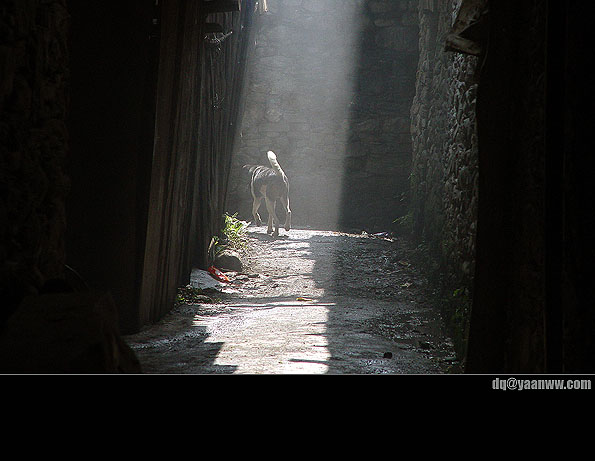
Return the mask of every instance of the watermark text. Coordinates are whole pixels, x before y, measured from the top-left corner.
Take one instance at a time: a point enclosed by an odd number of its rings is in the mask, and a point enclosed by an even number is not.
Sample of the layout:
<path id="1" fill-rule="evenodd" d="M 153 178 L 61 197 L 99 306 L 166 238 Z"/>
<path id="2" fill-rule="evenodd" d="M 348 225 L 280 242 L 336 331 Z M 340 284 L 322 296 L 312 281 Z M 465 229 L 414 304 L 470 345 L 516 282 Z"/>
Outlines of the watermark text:
<path id="1" fill-rule="evenodd" d="M 519 391 L 526 390 L 591 390 L 591 379 L 521 379 L 512 377 L 503 379 L 498 377 L 492 380 L 492 388 L 496 390 L 515 390 Z"/>

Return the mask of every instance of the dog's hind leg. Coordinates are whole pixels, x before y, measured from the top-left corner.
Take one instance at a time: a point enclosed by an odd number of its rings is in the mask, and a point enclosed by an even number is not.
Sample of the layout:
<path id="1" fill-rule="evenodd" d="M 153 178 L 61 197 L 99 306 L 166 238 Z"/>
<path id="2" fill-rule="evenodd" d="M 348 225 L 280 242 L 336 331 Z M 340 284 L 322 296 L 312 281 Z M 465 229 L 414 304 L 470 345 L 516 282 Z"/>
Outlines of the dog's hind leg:
<path id="1" fill-rule="evenodd" d="M 291 227 L 291 211 L 289 205 L 289 197 L 287 196 L 282 196 L 281 195 L 280 200 L 286 212 L 286 218 L 285 222 L 284 227 L 286 231 L 289 231 Z"/>
<path id="2" fill-rule="evenodd" d="M 259 226 L 262 224 L 262 221 L 258 211 L 259 208 L 263 197 L 261 196 L 259 197 L 254 197 L 253 202 L 252 212 L 254 220 L 256 225 Z"/>
<path id="3" fill-rule="evenodd" d="M 267 210 L 269 214 L 268 221 L 267 233 L 270 235 L 271 231 L 276 238 L 279 234 L 279 220 L 275 212 L 275 201 L 265 197 L 266 204 Z M 274 224 L 275 229 L 273 233 L 273 226 Z"/>

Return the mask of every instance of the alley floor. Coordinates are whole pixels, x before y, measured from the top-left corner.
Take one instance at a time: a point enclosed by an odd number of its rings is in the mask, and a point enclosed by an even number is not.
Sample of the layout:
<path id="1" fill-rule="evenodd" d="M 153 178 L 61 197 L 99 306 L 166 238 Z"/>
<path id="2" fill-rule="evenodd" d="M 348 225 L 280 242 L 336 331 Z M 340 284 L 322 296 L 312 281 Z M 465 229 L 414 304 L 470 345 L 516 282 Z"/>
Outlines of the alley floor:
<path id="1" fill-rule="evenodd" d="M 230 281 L 223 283 L 212 280 L 204 292 L 208 297 L 177 305 L 159 322 L 125 338 L 140 360 L 143 373 L 178 374 L 442 374 L 456 370 L 457 363 L 452 342 L 445 333 L 439 310 L 430 300 L 428 283 L 410 258 L 412 251 L 403 240 L 385 235 L 354 234 L 293 228 L 276 238 L 267 235 L 265 227 L 248 227 L 248 245 L 242 257 L 244 270 L 226 274 Z M 199 287 L 205 272 L 194 270 L 190 283 Z"/>

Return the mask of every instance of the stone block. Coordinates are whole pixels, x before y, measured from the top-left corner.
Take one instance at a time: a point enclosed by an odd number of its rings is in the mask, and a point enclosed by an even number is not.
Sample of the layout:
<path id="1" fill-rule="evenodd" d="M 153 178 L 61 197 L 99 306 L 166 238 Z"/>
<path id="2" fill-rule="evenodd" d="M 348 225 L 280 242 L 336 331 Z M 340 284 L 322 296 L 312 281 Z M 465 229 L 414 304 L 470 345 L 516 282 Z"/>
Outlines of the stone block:
<path id="1" fill-rule="evenodd" d="M 220 269 L 238 272 L 243 272 L 243 264 L 238 253 L 232 250 L 224 250 L 223 252 L 216 256 L 214 262 L 214 266 Z"/>

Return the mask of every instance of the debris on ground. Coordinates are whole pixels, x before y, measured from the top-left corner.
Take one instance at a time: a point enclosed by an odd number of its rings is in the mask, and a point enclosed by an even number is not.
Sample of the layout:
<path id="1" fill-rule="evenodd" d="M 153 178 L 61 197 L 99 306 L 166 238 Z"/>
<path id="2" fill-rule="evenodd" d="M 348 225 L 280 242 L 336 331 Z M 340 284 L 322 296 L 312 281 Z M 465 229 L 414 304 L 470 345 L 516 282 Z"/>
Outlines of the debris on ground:
<path id="1" fill-rule="evenodd" d="M 209 272 L 199 269 L 194 268 L 192 271 L 190 279 L 190 284 L 193 288 L 202 289 L 206 289 L 210 288 L 219 289 L 225 287 L 225 284 L 213 278 Z"/>
<path id="2" fill-rule="evenodd" d="M 380 232 L 371 234 L 367 232 L 365 230 L 360 233 L 361 237 L 370 238 L 380 239 L 388 241 L 394 241 L 394 237 L 392 233 L 386 232 Z"/>
<path id="3" fill-rule="evenodd" d="M 210 266 L 207 270 L 208 273 L 214 278 L 219 281 L 224 282 L 230 282 L 229 278 L 220 270 L 214 266 Z"/>

